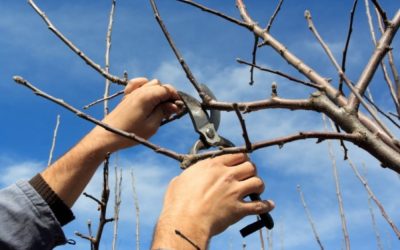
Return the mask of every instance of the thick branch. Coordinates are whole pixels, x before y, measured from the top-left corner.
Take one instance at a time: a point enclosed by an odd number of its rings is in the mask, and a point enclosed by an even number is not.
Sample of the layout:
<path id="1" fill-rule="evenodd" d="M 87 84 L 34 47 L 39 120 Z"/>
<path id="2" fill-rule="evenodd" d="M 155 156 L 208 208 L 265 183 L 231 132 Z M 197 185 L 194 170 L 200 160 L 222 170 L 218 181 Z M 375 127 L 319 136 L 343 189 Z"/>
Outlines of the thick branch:
<path id="1" fill-rule="evenodd" d="M 376 70 L 380 63 L 383 59 L 386 54 L 390 49 L 390 45 L 397 31 L 400 26 L 400 10 L 398 10 L 395 16 L 378 42 L 375 50 L 364 69 L 356 85 L 357 92 L 361 95 L 363 95 L 365 91 L 372 79 Z M 360 103 L 357 97 L 353 93 L 349 98 L 349 107 L 353 109 L 357 107 Z"/>

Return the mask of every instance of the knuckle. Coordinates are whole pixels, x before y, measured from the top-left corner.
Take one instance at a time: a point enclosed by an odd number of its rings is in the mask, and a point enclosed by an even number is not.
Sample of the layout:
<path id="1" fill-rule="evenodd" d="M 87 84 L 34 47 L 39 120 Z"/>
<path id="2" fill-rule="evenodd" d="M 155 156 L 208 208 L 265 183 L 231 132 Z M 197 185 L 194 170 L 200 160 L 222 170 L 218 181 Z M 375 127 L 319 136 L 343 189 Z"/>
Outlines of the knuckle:
<path id="1" fill-rule="evenodd" d="M 265 211 L 266 207 L 264 203 L 260 201 L 256 201 L 258 202 L 255 202 L 253 208 L 253 212 L 257 214 L 263 213 Z"/>
<path id="2" fill-rule="evenodd" d="M 264 191 L 265 187 L 265 185 L 261 178 L 257 177 L 256 177 L 254 182 L 255 182 L 254 184 L 258 192 L 258 193 L 262 193 Z"/>

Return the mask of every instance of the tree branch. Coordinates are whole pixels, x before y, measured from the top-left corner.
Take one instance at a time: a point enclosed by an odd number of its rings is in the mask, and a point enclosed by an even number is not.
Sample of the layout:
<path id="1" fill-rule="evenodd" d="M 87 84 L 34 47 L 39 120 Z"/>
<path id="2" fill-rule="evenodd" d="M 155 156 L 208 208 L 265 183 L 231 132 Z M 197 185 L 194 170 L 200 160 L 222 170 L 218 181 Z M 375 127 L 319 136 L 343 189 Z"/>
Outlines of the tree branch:
<path id="1" fill-rule="evenodd" d="M 202 89 L 190 69 L 182 55 L 179 51 L 171 37 L 160 15 L 156 3 L 155 5 L 155 0 L 150 0 L 151 5 L 154 13 L 154 15 L 160 27 L 176 57 L 180 64 L 181 64 L 182 68 L 186 74 L 186 76 L 198 93 L 201 99 L 206 103 L 211 100 L 211 96 L 210 98 Z"/>
<path id="2" fill-rule="evenodd" d="M 124 94 L 124 90 L 122 90 L 117 92 L 112 95 L 108 95 L 107 97 L 104 97 L 95 101 L 94 101 L 91 103 L 83 107 L 83 109 L 87 109 L 99 103 L 104 102 L 108 100 L 110 100 L 123 94 Z"/>
<path id="3" fill-rule="evenodd" d="M 306 213 L 308 220 L 312 228 L 313 233 L 316 240 L 321 250 L 324 250 L 324 248 L 321 241 L 315 226 L 315 224 L 310 212 L 304 198 L 304 196 L 300 185 L 297 185 L 297 190 L 299 194 L 301 201 L 302 204 Z"/>
<path id="4" fill-rule="evenodd" d="M 57 115 L 56 124 L 55 128 L 54 129 L 52 143 L 49 155 L 48 164 L 48 166 L 50 166 L 52 162 L 53 155 L 56 143 L 57 136 L 58 132 L 58 130 L 60 123 L 60 115 Z"/>
<path id="5" fill-rule="evenodd" d="M 364 69 L 356 85 L 357 92 L 361 95 L 363 95 L 367 87 L 371 81 L 374 74 L 377 68 L 382 60 L 386 54 L 390 49 L 389 45 L 390 45 L 397 31 L 400 26 L 400 10 L 398 10 L 395 16 L 378 42 L 375 50 Z M 356 109 L 360 102 L 358 98 L 354 94 L 349 97 L 349 107 L 352 109 Z"/>
<path id="6" fill-rule="evenodd" d="M 347 53 L 350 42 L 351 35 L 353 30 L 353 24 L 355 11 L 357 6 L 358 0 L 355 0 L 353 4 L 353 6 L 350 13 L 350 19 L 348 32 L 345 44 L 342 55 L 342 61 L 341 68 L 343 72 L 346 72 L 346 65 Z M 343 95 L 343 79 L 340 79 L 339 87 L 338 88 L 342 95 Z"/>
<path id="7" fill-rule="evenodd" d="M 247 62 L 239 58 L 235 60 L 238 61 L 236 62 L 243 64 L 259 69 L 259 70 L 275 74 L 283 77 L 291 81 L 302 84 L 306 86 L 314 88 L 318 90 L 322 90 L 321 86 L 315 84 L 311 82 L 307 82 L 294 77 L 279 71 L 263 67 L 260 66 L 252 63 Z"/>
<path id="8" fill-rule="evenodd" d="M 41 9 L 37 6 L 33 0 L 28 0 L 28 2 L 32 7 L 40 16 L 47 25 L 50 30 L 59 38 L 74 52 L 83 60 L 90 66 L 104 77 L 109 80 L 117 84 L 123 85 L 127 85 L 127 81 L 116 76 L 110 74 L 98 64 L 96 63 L 86 55 L 76 46 L 57 29 L 50 20 Z"/>
<path id="9" fill-rule="evenodd" d="M 249 138 L 245 122 L 245 120 L 244 120 L 240 110 L 239 109 L 237 103 L 234 103 L 233 106 L 234 109 L 240 123 L 242 130 L 242 135 L 244 139 L 246 148 L 247 151 L 250 152 L 252 151 L 252 145 Z"/>

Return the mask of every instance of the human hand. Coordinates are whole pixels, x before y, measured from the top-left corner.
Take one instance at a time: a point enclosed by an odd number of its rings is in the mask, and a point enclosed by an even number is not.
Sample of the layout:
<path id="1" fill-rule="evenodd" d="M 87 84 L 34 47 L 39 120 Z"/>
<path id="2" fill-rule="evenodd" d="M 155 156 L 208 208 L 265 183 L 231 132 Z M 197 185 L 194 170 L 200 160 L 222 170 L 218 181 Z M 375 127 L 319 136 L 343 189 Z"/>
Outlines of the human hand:
<path id="1" fill-rule="evenodd" d="M 147 139 L 155 133 L 159 127 L 163 119 L 167 118 L 180 109 L 172 102 L 180 98 L 175 88 L 170 85 L 163 85 L 156 79 L 149 81 L 145 78 L 135 78 L 130 80 L 124 91 L 125 97 L 110 114 L 102 121 L 111 127 L 120 129 L 137 135 L 143 138 Z M 132 140 L 127 139 L 96 126 L 96 132 L 101 132 L 100 136 L 108 152 L 112 152 L 127 147 L 137 144 Z"/>
<path id="2" fill-rule="evenodd" d="M 247 202 L 242 199 L 248 195 L 254 193 L 261 194 L 264 189 L 264 184 L 262 180 L 256 176 L 256 168 L 249 160 L 246 154 L 231 154 L 201 161 L 195 164 L 186 170 L 180 175 L 172 180 L 165 195 L 164 206 L 157 227 L 153 247 L 156 249 L 162 247 L 181 249 L 179 243 L 186 244 L 175 238 L 178 236 L 170 237 L 166 236 L 170 231 L 178 230 L 188 238 L 197 244 L 200 249 L 205 249 L 207 242 L 211 237 L 220 233 L 228 227 L 248 215 L 254 215 L 268 212 L 274 208 L 274 203 L 271 201 L 257 201 Z"/>

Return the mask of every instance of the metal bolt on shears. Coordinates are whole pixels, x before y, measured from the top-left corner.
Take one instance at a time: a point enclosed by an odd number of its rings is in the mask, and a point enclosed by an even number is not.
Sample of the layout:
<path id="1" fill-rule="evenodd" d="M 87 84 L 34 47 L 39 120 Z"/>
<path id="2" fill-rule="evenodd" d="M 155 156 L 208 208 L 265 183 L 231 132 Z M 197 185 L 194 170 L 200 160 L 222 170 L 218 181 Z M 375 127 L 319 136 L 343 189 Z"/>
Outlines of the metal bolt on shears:
<path id="1" fill-rule="evenodd" d="M 220 110 L 210 110 L 210 115 L 204 110 L 201 104 L 197 99 L 186 93 L 179 91 L 179 94 L 189 114 L 195 130 L 200 136 L 199 140 L 196 141 L 190 150 L 190 154 L 195 154 L 202 150 L 212 147 L 232 147 L 235 145 L 230 141 L 217 133 L 220 123 Z M 274 225 L 274 221 L 269 213 L 258 214 L 260 219 L 253 223 L 252 223 L 240 230 L 242 237 L 245 237 L 259 230 L 264 226 L 268 229 L 272 229 Z M 205 94 L 216 100 L 215 96 L 212 92 L 206 85 L 202 84 L 201 87 Z M 257 201 L 262 200 L 258 194 L 250 194 L 249 196 L 252 201 Z"/>

